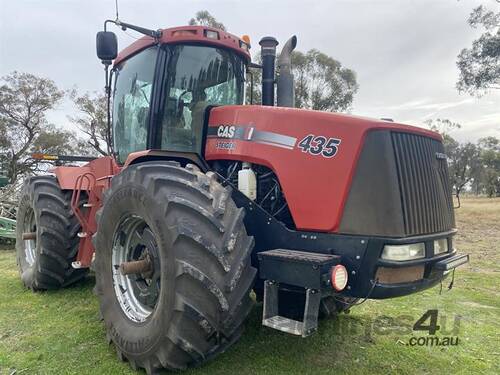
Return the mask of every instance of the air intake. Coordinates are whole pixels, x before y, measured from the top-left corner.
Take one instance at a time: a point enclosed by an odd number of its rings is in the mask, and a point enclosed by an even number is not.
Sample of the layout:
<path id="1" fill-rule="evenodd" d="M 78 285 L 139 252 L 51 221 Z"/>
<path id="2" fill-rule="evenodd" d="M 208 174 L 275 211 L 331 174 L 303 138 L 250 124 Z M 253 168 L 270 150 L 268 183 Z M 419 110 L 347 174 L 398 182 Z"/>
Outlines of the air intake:
<path id="1" fill-rule="evenodd" d="M 406 133 L 392 132 L 392 140 L 400 189 L 405 233 L 409 236 L 447 231 L 453 228 L 455 223 L 450 183 L 448 177 L 446 157 L 443 158 L 444 148 L 441 142 L 427 137 Z"/>

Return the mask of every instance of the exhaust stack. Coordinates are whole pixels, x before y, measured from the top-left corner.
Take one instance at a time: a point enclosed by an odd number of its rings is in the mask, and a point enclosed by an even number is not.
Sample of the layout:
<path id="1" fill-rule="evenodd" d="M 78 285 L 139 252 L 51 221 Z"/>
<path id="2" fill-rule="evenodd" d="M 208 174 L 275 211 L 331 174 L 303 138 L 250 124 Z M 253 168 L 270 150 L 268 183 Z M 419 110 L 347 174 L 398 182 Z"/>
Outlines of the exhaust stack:
<path id="1" fill-rule="evenodd" d="M 294 88 L 294 79 L 291 67 L 291 54 L 295 48 L 297 43 L 297 37 L 294 35 L 286 42 L 278 59 L 278 65 L 279 73 L 277 83 L 277 105 L 281 107 L 295 107 Z"/>
<path id="2" fill-rule="evenodd" d="M 259 43 L 261 47 L 262 67 L 262 105 L 270 106 L 274 106 L 274 95 L 275 73 L 276 46 L 280 43 L 273 37 L 268 36 L 261 39 Z"/>

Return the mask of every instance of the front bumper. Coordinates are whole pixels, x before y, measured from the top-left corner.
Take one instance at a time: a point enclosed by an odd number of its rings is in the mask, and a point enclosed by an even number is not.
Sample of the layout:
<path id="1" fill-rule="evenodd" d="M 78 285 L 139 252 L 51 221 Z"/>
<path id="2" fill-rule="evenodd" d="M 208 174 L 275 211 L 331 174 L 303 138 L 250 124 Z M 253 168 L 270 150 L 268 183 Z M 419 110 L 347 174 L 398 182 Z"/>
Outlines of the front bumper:
<path id="1" fill-rule="evenodd" d="M 457 267 L 468 262 L 470 257 L 466 254 L 460 255 L 453 249 L 452 240 L 456 230 L 447 232 L 430 235 L 399 239 L 381 238 L 370 239 L 362 262 L 359 268 L 359 277 L 357 271 L 350 277 L 351 289 L 346 291 L 348 295 L 361 298 L 383 299 L 407 295 L 432 287 L 444 280 L 448 274 Z M 385 245 L 397 245 L 420 242 L 425 243 L 425 258 L 407 261 L 391 261 L 382 259 L 381 255 Z M 447 238 L 450 251 L 439 254 L 434 254 L 434 240 Z"/>

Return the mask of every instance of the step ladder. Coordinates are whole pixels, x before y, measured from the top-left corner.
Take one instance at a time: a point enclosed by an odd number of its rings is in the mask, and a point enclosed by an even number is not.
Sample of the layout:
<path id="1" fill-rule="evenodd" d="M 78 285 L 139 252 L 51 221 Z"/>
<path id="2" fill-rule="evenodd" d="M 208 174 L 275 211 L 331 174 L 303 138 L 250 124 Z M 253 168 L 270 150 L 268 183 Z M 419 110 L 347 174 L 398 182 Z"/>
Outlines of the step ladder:
<path id="1" fill-rule="evenodd" d="M 317 330 L 319 309 L 323 291 L 330 289 L 329 273 L 332 267 L 340 263 L 340 257 L 335 255 L 314 253 L 283 249 L 276 249 L 258 253 L 258 257 L 260 265 L 260 277 L 264 279 L 264 301 L 262 325 L 284 332 L 304 337 L 309 336 Z M 279 315 L 279 296 L 280 284 L 305 288 L 305 304 L 302 322 Z"/>

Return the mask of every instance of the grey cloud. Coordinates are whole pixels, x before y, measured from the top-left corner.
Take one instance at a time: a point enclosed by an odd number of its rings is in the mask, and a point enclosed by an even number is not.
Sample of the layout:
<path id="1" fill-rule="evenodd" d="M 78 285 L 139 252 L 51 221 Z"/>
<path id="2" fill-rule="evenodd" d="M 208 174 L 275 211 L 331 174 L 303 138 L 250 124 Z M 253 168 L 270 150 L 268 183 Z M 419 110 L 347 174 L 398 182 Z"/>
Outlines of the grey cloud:
<path id="1" fill-rule="evenodd" d="M 207 9 L 226 25 L 229 31 L 237 35 L 250 34 L 254 52 L 258 50 L 258 40 L 265 35 L 275 35 L 282 43 L 291 35 L 297 33 L 299 50 L 316 48 L 326 52 L 357 72 L 360 88 L 354 102 L 353 114 L 392 118 L 422 126 L 424 120 L 431 117 L 447 117 L 464 125 L 457 137 L 465 139 L 489 135 L 499 136 L 500 112 L 500 92 L 493 92 L 479 100 L 458 94 L 454 86 L 458 75 L 455 63 L 457 54 L 479 35 L 480 31 L 471 29 L 465 22 L 472 8 L 482 3 L 491 8 L 500 6 L 494 1 L 421 0 L 345 1 L 300 1 L 294 0 L 256 1 L 141 1 L 119 0 L 121 19 L 154 28 L 185 25 L 198 9 Z M 76 84 L 81 90 L 101 90 L 103 85 L 102 67 L 95 56 L 95 32 L 100 29 L 105 18 L 114 17 L 114 0 L 58 1 L 36 0 L 0 0 L 0 76 L 16 69 L 53 78 L 62 88 L 69 88 Z M 59 124 L 65 116 L 64 111 L 73 108 L 66 102 L 50 118 Z M 121 48 L 134 41 L 131 37 L 117 30 Z"/>

